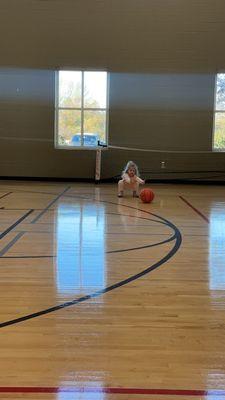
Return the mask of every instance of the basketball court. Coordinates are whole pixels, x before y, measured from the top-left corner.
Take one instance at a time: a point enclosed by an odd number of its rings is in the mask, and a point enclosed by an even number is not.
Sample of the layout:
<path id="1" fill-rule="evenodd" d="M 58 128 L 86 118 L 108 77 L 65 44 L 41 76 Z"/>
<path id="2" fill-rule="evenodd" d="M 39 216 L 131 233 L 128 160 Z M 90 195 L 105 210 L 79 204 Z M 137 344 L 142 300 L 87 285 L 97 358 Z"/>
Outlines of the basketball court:
<path id="1" fill-rule="evenodd" d="M 1 304 L 1 352 L 0 399 L 81 400 L 85 399 L 104 400 L 176 399 L 180 400 L 215 399 L 225 397 L 225 387 L 224 294 L 225 283 L 224 264 L 224 231 L 225 227 L 224 200 L 224 190 L 222 186 L 193 185 L 151 184 L 155 197 L 152 203 L 145 204 L 127 194 L 122 200 L 117 198 L 116 184 L 104 184 L 9 181 L 1 181 L 0 188 L 1 243 L 0 252 Z"/>
<path id="2" fill-rule="evenodd" d="M 225 28 L 225 0 L 0 0 L 0 343 L 0 400 L 225 400 L 225 64 L 224 48 Z"/>

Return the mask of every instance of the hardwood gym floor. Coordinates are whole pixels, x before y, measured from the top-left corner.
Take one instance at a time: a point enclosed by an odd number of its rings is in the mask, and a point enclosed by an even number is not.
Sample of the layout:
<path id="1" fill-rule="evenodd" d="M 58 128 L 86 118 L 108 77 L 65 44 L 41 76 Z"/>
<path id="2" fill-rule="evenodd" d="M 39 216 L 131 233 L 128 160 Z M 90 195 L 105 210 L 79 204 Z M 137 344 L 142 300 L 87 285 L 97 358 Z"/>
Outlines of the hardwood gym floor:
<path id="1" fill-rule="evenodd" d="M 81 400 L 141 400 L 150 399 L 159 400 L 210 399 L 225 398 L 225 341 L 224 337 L 225 317 L 225 199 L 223 186 L 152 184 L 156 199 L 150 204 L 144 204 L 128 195 L 118 200 L 116 185 L 106 184 L 99 185 L 70 183 L 9 181 L 0 181 L 0 299 L 1 315 L 0 328 L 0 399 Z"/>

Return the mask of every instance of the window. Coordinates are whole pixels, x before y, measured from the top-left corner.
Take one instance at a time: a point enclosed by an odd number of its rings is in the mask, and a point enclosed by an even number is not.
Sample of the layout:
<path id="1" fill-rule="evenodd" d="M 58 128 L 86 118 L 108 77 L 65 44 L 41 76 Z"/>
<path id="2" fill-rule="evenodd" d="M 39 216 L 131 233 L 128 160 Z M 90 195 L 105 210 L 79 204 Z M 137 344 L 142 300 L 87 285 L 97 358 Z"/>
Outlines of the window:
<path id="1" fill-rule="evenodd" d="M 107 95 L 107 72 L 101 71 L 67 71 L 61 70 L 56 73 L 56 96 L 55 119 L 56 147 L 63 148 L 71 148 L 80 147 L 92 148 L 102 144 L 104 146 L 107 142 L 107 122 L 108 118 Z"/>
<path id="2" fill-rule="evenodd" d="M 215 104 L 214 125 L 214 141 L 213 146 L 215 150 L 224 150 L 225 152 L 225 75 L 224 73 L 222 74 L 217 74 L 216 85 L 216 95 Z"/>

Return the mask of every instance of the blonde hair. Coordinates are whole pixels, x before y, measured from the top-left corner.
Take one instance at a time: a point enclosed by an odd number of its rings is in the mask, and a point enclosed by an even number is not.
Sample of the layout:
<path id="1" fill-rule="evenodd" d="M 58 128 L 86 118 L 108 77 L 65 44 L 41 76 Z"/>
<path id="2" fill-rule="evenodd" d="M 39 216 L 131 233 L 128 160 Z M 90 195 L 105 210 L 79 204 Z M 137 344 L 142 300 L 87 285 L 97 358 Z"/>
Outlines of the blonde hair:
<path id="1" fill-rule="evenodd" d="M 132 161 L 128 161 L 128 162 L 125 167 L 122 173 L 123 176 L 123 174 L 128 172 L 129 168 L 134 168 L 135 170 L 135 175 L 139 177 L 139 173 L 138 166 Z"/>

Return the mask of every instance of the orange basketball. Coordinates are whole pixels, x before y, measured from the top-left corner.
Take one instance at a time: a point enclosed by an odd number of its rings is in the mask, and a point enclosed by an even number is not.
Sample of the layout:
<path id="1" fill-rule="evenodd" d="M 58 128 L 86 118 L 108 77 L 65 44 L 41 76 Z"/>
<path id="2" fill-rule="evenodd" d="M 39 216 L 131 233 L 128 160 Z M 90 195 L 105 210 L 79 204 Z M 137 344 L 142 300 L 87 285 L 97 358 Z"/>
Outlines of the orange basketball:
<path id="1" fill-rule="evenodd" d="M 140 195 L 140 199 L 141 199 L 143 203 L 150 203 L 154 198 L 154 192 L 150 189 L 143 189 L 142 191 L 141 189 Z"/>

